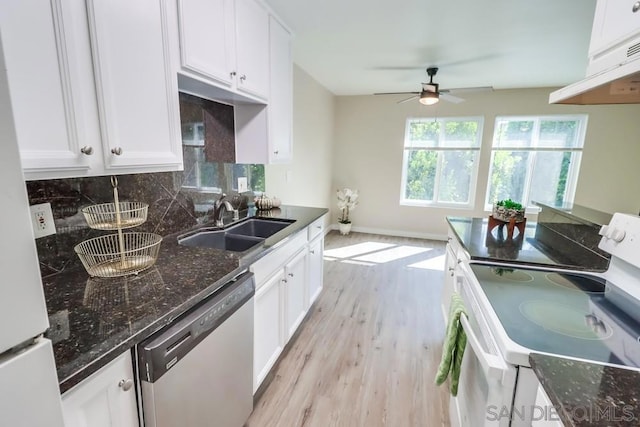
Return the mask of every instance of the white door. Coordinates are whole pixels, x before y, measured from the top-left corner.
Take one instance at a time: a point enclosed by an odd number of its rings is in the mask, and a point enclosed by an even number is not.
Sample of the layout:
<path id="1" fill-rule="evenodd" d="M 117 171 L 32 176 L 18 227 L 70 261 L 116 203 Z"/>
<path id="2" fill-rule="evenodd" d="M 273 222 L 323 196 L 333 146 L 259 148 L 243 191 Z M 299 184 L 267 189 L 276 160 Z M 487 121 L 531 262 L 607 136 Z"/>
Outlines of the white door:
<path id="1" fill-rule="evenodd" d="M 302 251 L 289 262 L 285 267 L 285 279 L 286 315 L 285 319 L 286 335 L 287 340 L 293 335 L 305 316 L 306 312 L 307 304 L 305 288 L 306 288 L 306 251 Z"/>
<path id="2" fill-rule="evenodd" d="M 323 285 L 323 254 L 324 238 L 322 237 L 312 242 L 309 247 L 309 273 L 308 277 L 309 289 L 308 293 L 309 297 L 309 306 L 316 300 L 322 289 Z"/>
<path id="3" fill-rule="evenodd" d="M 281 270 L 265 283 L 259 286 L 255 293 L 254 336 L 254 380 L 253 389 L 254 393 L 260 385 L 282 351 L 284 342 L 283 336 L 282 319 L 283 315 L 282 310 L 283 305 L 282 288 L 285 272 Z"/>
<path id="4" fill-rule="evenodd" d="M 19 427 L 32 427 L 36 426 L 59 427 L 64 427 L 60 398 L 51 342 L 45 339 L 40 339 L 38 343 L 19 353 L 0 356 L 0 424 L 4 426 Z"/>
<path id="5" fill-rule="evenodd" d="M 236 37 L 237 85 L 238 90 L 267 99 L 269 90 L 269 17 L 267 12 L 256 0 L 239 0 L 235 1 L 236 9 Z"/>
<path id="6" fill-rule="evenodd" d="M 133 168 L 137 171 L 182 170 L 182 150 L 179 123 L 178 91 L 168 32 L 167 2 L 163 0 L 112 0 L 108 1 L 88 0 L 88 15 L 104 156 L 106 170 Z"/>

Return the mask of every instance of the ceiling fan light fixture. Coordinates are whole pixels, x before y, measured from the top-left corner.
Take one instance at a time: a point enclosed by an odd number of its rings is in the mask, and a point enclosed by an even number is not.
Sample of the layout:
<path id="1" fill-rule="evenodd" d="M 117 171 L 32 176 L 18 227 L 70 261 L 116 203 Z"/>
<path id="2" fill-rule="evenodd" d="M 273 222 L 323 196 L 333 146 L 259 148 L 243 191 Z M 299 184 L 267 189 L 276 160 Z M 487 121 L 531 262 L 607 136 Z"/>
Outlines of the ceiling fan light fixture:
<path id="1" fill-rule="evenodd" d="M 420 96 L 419 102 L 424 105 L 433 105 L 439 102 L 439 94 L 438 92 L 434 92 L 423 90 Z"/>

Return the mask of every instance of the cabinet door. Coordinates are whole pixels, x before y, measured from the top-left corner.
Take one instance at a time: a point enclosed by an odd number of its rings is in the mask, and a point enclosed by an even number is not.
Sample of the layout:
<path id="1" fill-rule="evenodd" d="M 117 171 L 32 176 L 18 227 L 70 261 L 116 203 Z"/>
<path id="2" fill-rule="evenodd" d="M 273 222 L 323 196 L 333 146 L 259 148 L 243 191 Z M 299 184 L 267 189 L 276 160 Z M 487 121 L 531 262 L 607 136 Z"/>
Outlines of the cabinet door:
<path id="1" fill-rule="evenodd" d="M 269 25 L 270 59 L 270 88 L 268 108 L 269 120 L 269 152 L 270 163 L 281 163 L 291 161 L 292 157 L 292 70 L 291 37 L 288 31 L 274 18 L 270 17 Z"/>
<path id="2" fill-rule="evenodd" d="M 308 304 L 305 288 L 306 288 L 306 259 L 307 255 L 306 250 L 303 250 L 290 261 L 285 267 L 285 318 L 286 340 L 290 339 L 304 318 Z"/>
<path id="3" fill-rule="evenodd" d="M 181 65 L 184 70 L 196 73 L 215 82 L 231 87 L 233 83 L 234 59 L 234 27 L 233 0 L 178 0 L 180 51 Z"/>
<path id="4" fill-rule="evenodd" d="M 182 169 L 182 152 L 179 128 L 178 94 L 177 81 L 171 55 L 166 8 L 170 2 L 163 0 L 113 0 L 107 1 L 87 0 L 89 25 L 102 138 L 106 169 L 111 173 L 115 171 L 131 172 L 131 168 L 141 172 Z"/>
<path id="5" fill-rule="evenodd" d="M 236 0 L 235 4 L 236 24 L 236 39 L 237 89 L 265 99 L 269 96 L 269 16 L 266 10 L 255 0 Z"/>
<path id="6" fill-rule="evenodd" d="M 446 258 L 444 276 L 444 281 L 442 290 L 441 307 L 444 319 L 446 324 L 448 320 L 450 301 L 454 291 L 455 271 L 457 264 L 457 258 L 451 244 L 447 244 L 446 249 Z"/>
<path id="7" fill-rule="evenodd" d="M 131 354 L 128 350 L 127 352 L 69 391 L 62 396 L 62 401 L 65 423 L 65 427 L 128 427 L 139 426 L 136 404 L 135 389 L 133 385 L 133 370 Z"/>
<path id="8" fill-rule="evenodd" d="M 316 300 L 322 289 L 323 285 L 323 254 L 324 238 L 320 237 L 312 242 L 309 247 L 309 268 L 308 283 L 309 293 L 308 291 L 309 299 L 309 306 Z"/>
<path id="9" fill-rule="evenodd" d="M 31 173 L 50 173 L 41 177 L 56 177 L 54 172 L 62 170 L 81 176 L 89 169 L 90 157 L 81 153 L 81 145 L 85 142 L 80 123 L 75 115 L 74 103 L 78 101 L 71 90 L 72 78 L 70 71 L 73 52 L 68 50 L 64 40 L 63 31 L 64 14 L 61 0 L 44 1 L 28 0 L 4 2 L 0 14 L 4 62 L 1 66 L 6 69 L 10 96 L 0 100 L 3 116 L 8 119 L 6 111 L 12 111 L 16 136 L 19 144 L 23 169 L 29 179 Z"/>
<path id="10" fill-rule="evenodd" d="M 640 32 L 640 9 L 635 9 L 636 0 L 598 0 L 596 7 L 589 51 L 589 56 L 592 57 L 611 47 L 632 37 Z"/>
<path id="11" fill-rule="evenodd" d="M 254 330 L 254 374 L 253 389 L 254 393 L 260 385 L 282 351 L 284 342 L 282 319 L 283 315 L 282 311 L 283 303 L 282 286 L 284 282 L 284 271 L 282 270 L 265 283 L 259 286 L 255 295 Z"/>

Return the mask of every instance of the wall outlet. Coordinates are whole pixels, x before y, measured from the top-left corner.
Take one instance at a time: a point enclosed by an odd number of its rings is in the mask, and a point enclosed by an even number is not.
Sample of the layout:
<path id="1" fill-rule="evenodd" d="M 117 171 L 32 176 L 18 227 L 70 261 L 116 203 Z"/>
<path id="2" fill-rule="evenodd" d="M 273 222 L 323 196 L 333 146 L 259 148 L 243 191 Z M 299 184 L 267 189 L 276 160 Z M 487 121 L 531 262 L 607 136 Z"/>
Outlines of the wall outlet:
<path id="1" fill-rule="evenodd" d="M 239 193 L 247 192 L 248 190 L 248 184 L 247 177 L 238 177 L 238 185 L 237 189 Z"/>
<path id="2" fill-rule="evenodd" d="M 50 203 L 42 203 L 44 204 L 31 205 L 30 207 L 32 223 L 35 239 L 51 235 L 56 233 L 54 221 Z"/>

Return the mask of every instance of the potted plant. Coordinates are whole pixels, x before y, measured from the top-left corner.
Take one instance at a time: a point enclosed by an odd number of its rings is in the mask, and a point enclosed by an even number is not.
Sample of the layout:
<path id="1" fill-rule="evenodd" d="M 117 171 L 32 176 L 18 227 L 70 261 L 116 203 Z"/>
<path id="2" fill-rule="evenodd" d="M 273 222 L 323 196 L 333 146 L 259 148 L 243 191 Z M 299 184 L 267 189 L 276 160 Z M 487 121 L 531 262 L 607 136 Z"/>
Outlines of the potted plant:
<path id="1" fill-rule="evenodd" d="M 511 219 L 515 219 L 516 224 L 524 221 L 525 210 L 522 204 L 515 202 L 509 198 L 505 200 L 501 200 L 495 203 L 494 202 L 492 214 L 493 218 L 502 221 L 506 222 L 510 222 Z"/>
<path id="2" fill-rule="evenodd" d="M 352 190 L 348 188 L 337 190 L 338 207 L 341 211 L 340 217 L 338 221 L 341 235 L 347 235 L 351 230 L 351 221 L 349 216 L 350 212 L 357 206 L 358 190 Z"/>

